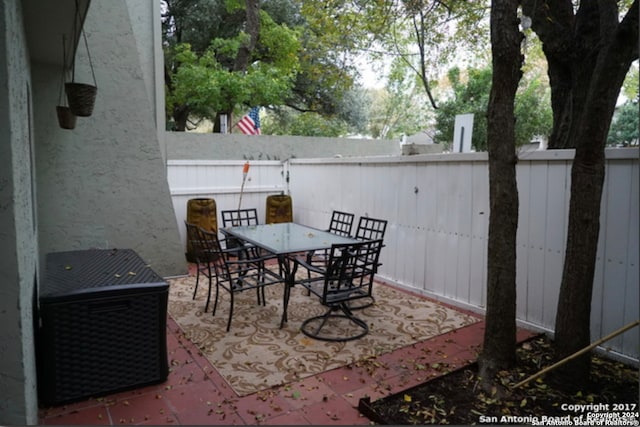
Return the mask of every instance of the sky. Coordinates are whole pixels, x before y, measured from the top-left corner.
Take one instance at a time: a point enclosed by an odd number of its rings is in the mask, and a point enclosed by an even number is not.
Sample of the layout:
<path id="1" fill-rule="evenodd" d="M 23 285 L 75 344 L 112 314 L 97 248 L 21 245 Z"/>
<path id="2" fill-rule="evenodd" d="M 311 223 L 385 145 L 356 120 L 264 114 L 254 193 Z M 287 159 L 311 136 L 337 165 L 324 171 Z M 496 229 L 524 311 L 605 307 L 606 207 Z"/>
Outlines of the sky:
<path id="1" fill-rule="evenodd" d="M 380 72 L 375 72 L 374 67 L 366 57 L 364 54 L 356 60 L 356 63 L 359 68 L 361 75 L 361 83 L 365 88 L 374 89 L 380 89 L 385 87 L 386 81 L 386 74 L 388 71 L 389 66 L 388 61 L 382 60 L 383 67 L 384 71 Z"/>
<path id="2" fill-rule="evenodd" d="M 380 89 L 385 87 L 385 77 L 375 72 L 370 66 L 366 65 L 361 68 L 361 81 L 364 87 L 370 89 Z"/>

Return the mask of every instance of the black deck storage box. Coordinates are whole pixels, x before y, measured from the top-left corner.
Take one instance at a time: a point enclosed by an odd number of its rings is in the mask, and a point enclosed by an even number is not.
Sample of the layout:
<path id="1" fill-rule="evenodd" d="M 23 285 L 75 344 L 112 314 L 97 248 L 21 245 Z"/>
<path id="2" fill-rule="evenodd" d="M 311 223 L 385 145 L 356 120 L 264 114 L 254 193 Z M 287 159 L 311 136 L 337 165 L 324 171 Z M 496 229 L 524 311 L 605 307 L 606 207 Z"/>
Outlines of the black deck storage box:
<path id="1" fill-rule="evenodd" d="M 39 291 L 39 327 L 37 333 L 38 385 L 40 404 L 55 405 L 165 381 L 168 374 L 166 330 L 168 283 L 159 276 L 132 250 L 106 250 L 93 249 L 87 250 L 51 253 L 47 255 L 44 279 Z"/>

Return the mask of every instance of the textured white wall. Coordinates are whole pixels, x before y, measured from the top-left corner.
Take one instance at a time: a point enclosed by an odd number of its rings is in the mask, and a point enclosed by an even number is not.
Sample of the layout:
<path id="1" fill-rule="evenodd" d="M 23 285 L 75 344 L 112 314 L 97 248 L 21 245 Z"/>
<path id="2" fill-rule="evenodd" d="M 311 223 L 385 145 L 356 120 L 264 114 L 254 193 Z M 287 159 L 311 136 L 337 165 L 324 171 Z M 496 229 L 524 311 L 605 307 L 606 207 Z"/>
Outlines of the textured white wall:
<path id="1" fill-rule="evenodd" d="M 7 0 L 0 3 L 0 81 L 4 83 L 0 87 L 0 225 L 0 321 L 2 325 L 0 332 L 0 424 L 9 425 L 35 424 L 37 420 L 37 410 L 33 318 L 32 319 L 34 283 L 37 266 L 37 245 L 32 182 L 33 170 L 32 153 L 30 72 L 20 4 L 19 0 Z"/>
<path id="2" fill-rule="evenodd" d="M 155 104 L 149 83 L 153 78 L 150 74 L 154 69 L 149 53 L 152 27 L 149 17 L 134 15 L 152 11 L 150 2 L 141 3 L 113 0 L 108 2 L 92 2 L 85 24 L 85 28 L 97 79 L 98 92 L 92 117 L 78 118 L 75 130 L 65 130 L 58 128 L 54 113 L 58 95 L 53 82 L 59 80 L 59 71 L 51 67 L 39 66 L 35 75 L 43 98 L 36 111 L 39 209 L 41 253 L 84 248 L 130 248 L 136 250 L 161 276 L 186 273 L 186 264 L 171 201 L 156 125 Z M 85 47 L 80 43 L 77 56 L 76 81 L 92 83 Z M 150 39 L 137 41 L 136 37 Z M 140 51 L 148 52 L 140 57 Z"/>

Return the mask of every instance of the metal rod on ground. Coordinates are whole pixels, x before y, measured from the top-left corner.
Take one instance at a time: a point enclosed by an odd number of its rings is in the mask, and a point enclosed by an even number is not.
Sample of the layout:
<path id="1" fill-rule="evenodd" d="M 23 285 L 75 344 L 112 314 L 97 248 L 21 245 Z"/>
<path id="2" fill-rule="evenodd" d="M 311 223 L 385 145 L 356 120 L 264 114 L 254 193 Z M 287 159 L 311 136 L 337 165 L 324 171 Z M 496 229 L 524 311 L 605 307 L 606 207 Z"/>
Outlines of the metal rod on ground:
<path id="1" fill-rule="evenodd" d="M 520 382 L 514 385 L 512 389 L 517 388 L 533 380 L 579 356 L 587 352 L 605 342 L 640 324 L 640 320 L 637 320 L 600 339 L 586 347 L 568 356 L 563 359 Z"/>

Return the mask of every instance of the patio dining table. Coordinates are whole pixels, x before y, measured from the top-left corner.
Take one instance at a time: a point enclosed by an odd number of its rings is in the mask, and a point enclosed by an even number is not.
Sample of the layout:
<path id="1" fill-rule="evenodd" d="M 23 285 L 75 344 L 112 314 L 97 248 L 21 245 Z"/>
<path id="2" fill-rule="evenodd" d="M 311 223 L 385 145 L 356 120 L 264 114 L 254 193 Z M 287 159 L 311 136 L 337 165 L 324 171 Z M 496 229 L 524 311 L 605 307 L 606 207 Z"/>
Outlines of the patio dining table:
<path id="1" fill-rule="evenodd" d="M 283 300 L 283 310 L 281 322 L 281 329 L 287 321 L 287 310 L 291 289 L 294 285 L 298 264 L 291 255 L 319 250 L 330 249 L 333 244 L 345 244 L 359 242 L 355 238 L 339 235 L 326 231 L 292 222 L 285 223 L 278 223 L 235 227 L 223 228 L 223 233 L 234 237 L 254 245 L 276 256 L 285 281 Z"/>

